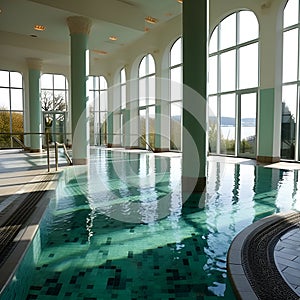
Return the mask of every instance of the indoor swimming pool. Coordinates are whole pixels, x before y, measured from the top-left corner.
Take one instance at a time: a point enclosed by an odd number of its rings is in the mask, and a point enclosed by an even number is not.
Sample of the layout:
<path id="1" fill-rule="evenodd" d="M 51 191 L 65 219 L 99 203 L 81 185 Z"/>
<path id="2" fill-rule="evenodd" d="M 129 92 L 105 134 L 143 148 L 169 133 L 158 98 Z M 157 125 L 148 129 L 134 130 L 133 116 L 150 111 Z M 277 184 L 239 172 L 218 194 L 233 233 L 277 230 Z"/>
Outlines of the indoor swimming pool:
<path id="1" fill-rule="evenodd" d="M 87 299 L 156 299 L 235 299 L 226 271 L 226 258 L 228 249 L 233 238 L 244 228 L 259 219 L 275 213 L 288 211 L 292 209 L 300 210 L 298 171 L 260 166 L 256 166 L 251 160 L 240 160 L 238 164 L 232 159 L 209 157 L 207 165 L 207 189 L 205 194 L 191 196 L 182 205 L 181 180 L 181 153 L 160 154 L 95 148 L 91 150 L 90 166 L 69 167 L 63 172 L 56 191 L 56 197 L 52 199 L 41 223 L 41 227 L 12 281 L 0 299 Z"/>

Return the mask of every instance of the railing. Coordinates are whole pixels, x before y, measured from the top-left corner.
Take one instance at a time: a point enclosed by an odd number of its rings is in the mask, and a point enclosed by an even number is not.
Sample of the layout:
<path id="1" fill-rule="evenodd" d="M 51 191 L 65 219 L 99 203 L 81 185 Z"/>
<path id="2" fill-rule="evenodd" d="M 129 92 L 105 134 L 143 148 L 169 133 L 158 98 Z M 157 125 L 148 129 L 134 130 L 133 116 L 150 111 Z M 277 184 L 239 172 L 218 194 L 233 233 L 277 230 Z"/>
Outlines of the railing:
<path id="1" fill-rule="evenodd" d="M 64 154 L 68 163 L 70 164 L 68 165 L 72 165 L 73 164 L 71 159 L 67 151 L 66 145 L 63 143 L 61 143 L 55 142 L 55 160 L 56 172 L 58 169 L 58 150 L 59 146 L 62 146 L 64 150 Z"/>
<path id="2" fill-rule="evenodd" d="M 0 149 L 9 149 L 13 148 L 24 149 L 25 151 L 29 151 L 31 147 L 27 147 L 22 140 L 27 136 L 37 135 L 41 138 L 43 138 L 42 146 L 45 150 L 47 155 L 47 164 L 48 172 L 50 172 L 50 149 L 51 147 L 50 142 L 51 138 L 56 141 L 56 136 L 62 136 L 71 135 L 67 133 L 43 132 L 32 132 L 28 133 L 24 132 L 20 132 L 6 133 L 0 132 L 0 139 L 3 143 L 2 148 L 0 143 Z M 62 146 L 64 150 L 64 154 L 69 165 L 72 165 L 72 160 L 69 155 L 65 143 L 59 143 L 55 141 L 54 143 L 55 153 L 55 163 L 56 171 L 58 168 L 58 147 Z"/>
<path id="3" fill-rule="evenodd" d="M 147 145 L 148 145 L 149 149 L 153 152 L 155 152 L 155 150 L 153 148 L 146 140 L 143 136 L 140 136 L 141 140 Z"/>

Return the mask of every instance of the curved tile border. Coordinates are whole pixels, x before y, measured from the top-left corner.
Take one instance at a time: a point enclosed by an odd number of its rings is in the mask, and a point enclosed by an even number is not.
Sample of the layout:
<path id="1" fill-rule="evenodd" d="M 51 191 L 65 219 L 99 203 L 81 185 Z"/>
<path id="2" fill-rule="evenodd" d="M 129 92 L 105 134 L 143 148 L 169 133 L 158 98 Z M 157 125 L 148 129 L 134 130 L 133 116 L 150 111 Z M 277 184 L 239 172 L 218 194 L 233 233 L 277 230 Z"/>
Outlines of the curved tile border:
<path id="1" fill-rule="evenodd" d="M 295 212 L 277 214 L 264 218 L 250 225 L 237 235 L 230 246 L 227 257 L 227 264 L 228 274 L 238 299 L 275 299 L 279 300 L 294 299 L 299 299 L 299 297 L 290 287 L 281 275 L 275 264 L 274 257 L 274 249 L 277 242 L 283 234 L 292 228 L 298 226 L 300 219 L 300 213 Z"/>

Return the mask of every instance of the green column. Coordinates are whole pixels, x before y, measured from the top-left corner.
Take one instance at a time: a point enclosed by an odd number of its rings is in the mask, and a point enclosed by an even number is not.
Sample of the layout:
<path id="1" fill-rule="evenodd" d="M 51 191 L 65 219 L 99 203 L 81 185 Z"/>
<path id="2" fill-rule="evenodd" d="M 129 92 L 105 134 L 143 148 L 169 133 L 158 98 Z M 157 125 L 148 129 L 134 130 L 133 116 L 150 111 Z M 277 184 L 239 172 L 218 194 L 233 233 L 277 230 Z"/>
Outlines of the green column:
<path id="1" fill-rule="evenodd" d="M 208 4 L 206 0 L 189 0 L 183 2 L 183 96 L 183 142 L 182 183 L 182 188 L 183 192 L 204 192 L 206 184 L 206 114 L 207 60 L 208 16 Z"/>
<path id="2" fill-rule="evenodd" d="M 88 36 L 91 26 L 91 21 L 87 18 L 79 16 L 72 16 L 67 18 L 67 23 L 69 27 L 71 39 L 71 107 L 72 129 L 72 148 L 73 164 L 86 164 L 88 160 L 88 149 L 89 143 L 87 106 L 88 94 L 87 96 L 86 82 L 88 78 L 86 57 L 87 49 Z"/>
<path id="3" fill-rule="evenodd" d="M 38 133 L 41 133 L 41 115 L 40 92 L 40 82 L 41 64 L 41 60 L 37 59 L 27 59 L 28 70 L 29 78 L 29 102 L 30 124 L 30 150 L 33 152 L 39 152 L 42 150 L 41 135 Z"/>

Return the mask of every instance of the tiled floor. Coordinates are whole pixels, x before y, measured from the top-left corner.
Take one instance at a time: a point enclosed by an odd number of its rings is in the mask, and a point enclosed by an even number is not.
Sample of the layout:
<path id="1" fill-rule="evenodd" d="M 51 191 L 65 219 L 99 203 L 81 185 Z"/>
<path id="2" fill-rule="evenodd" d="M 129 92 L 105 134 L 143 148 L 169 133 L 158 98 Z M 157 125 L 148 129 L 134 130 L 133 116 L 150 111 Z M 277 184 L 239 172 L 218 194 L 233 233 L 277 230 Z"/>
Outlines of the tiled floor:
<path id="1" fill-rule="evenodd" d="M 293 229 L 288 232 L 281 237 L 279 241 L 276 245 L 274 255 L 276 264 L 282 275 L 292 288 L 295 289 L 296 293 L 300 296 L 300 226 L 299 228 Z"/>

